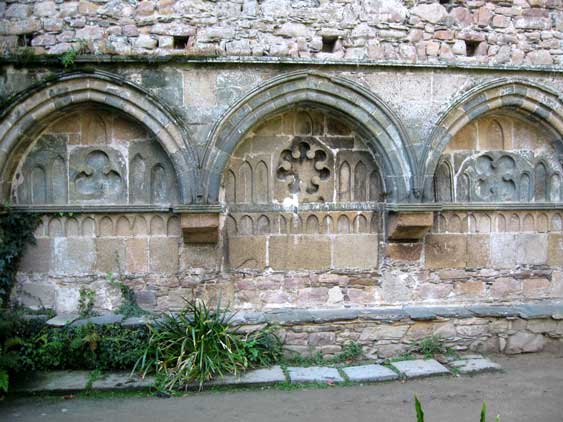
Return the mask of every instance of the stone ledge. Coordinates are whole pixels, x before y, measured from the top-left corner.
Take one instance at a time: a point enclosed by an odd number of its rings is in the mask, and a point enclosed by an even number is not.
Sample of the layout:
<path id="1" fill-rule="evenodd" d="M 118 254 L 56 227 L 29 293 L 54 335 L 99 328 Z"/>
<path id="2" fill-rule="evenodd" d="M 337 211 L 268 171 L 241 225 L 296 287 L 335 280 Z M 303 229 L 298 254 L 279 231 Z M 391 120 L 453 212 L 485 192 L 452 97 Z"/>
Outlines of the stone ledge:
<path id="1" fill-rule="evenodd" d="M 366 320 L 385 322 L 394 322 L 403 320 L 422 321 L 431 321 L 440 318 L 450 318 L 465 319 L 474 317 L 513 318 L 519 317 L 523 319 L 560 319 L 563 312 L 563 302 L 551 302 L 547 303 L 528 303 L 509 305 L 480 305 L 458 306 L 416 306 L 338 309 L 304 309 L 298 308 L 280 309 L 262 312 L 254 311 L 247 312 L 243 311 L 235 312 L 233 322 L 239 324 L 254 324 L 273 323 L 281 325 L 290 325 L 306 323 L 327 323 L 341 321 Z M 124 326 L 129 327 L 141 326 L 151 321 L 157 320 L 159 316 L 147 317 L 136 317 L 124 319 L 107 315 L 79 320 L 77 314 L 61 314 L 46 322 L 48 325 L 61 326 L 66 324 L 83 325 L 89 322 L 96 324 L 111 323 L 119 323 Z"/>

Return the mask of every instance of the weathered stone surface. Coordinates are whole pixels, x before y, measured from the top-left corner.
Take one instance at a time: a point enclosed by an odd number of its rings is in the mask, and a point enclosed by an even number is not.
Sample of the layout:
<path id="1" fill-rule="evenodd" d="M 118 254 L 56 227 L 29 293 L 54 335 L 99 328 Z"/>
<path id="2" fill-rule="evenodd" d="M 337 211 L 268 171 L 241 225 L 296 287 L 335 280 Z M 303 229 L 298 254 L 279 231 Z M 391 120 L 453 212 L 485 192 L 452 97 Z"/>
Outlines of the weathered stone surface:
<path id="1" fill-rule="evenodd" d="M 401 375 L 409 379 L 412 378 L 417 378 L 438 375 L 447 375 L 451 372 L 445 367 L 433 359 L 423 360 L 419 359 L 417 360 L 412 360 L 393 362 L 392 366 L 398 370 Z"/>
<path id="2" fill-rule="evenodd" d="M 336 368 L 311 366 L 313 367 L 288 367 L 289 378 L 291 383 L 314 382 L 343 382 L 344 380 L 341 376 Z"/>
<path id="3" fill-rule="evenodd" d="M 251 268 L 261 270 L 266 267 L 266 237 L 262 236 L 249 237 L 247 236 L 230 236 L 228 239 L 228 261 L 231 269 L 238 269 Z"/>
<path id="4" fill-rule="evenodd" d="M 386 367 L 381 365 L 362 365 L 360 366 L 346 367 L 342 369 L 348 379 L 354 382 L 367 382 L 384 381 L 393 380 L 398 378 L 398 374 Z"/>
<path id="5" fill-rule="evenodd" d="M 545 344 L 545 338 L 540 334 L 536 334 L 525 332 L 518 332 L 508 338 L 505 350 L 505 353 L 509 354 L 513 354 L 533 352 L 537 352 L 542 350 Z"/>
<path id="6" fill-rule="evenodd" d="M 159 273 L 173 273 L 177 271 L 179 263 L 178 258 L 178 251 L 179 247 L 177 238 L 165 238 L 153 237 L 150 241 L 150 270 Z"/>
<path id="7" fill-rule="evenodd" d="M 300 269 L 318 269 L 329 268 L 331 264 L 331 256 L 330 239 L 319 236 L 291 236 L 272 236 L 269 240 L 269 248 L 270 266 L 275 269 L 299 270 Z"/>
<path id="8" fill-rule="evenodd" d="M 186 243 L 200 244 L 203 243 L 215 243 L 218 241 L 219 233 L 219 215 L 207 213 L 205 214 L 182 214 L 181 219 L 181 226 L 185 244 Z"/>
<path id="9" fill-rule="evenodd" d="M 469 374 L 476 373 L 493 371 L 497 371 L 501 369 L 501 366 L 495 363 L 488 359 L 482 357 L 478 355 L 471 355 L 469 356 L 461 356 L 460 359 L 449 362 L 449 365 L 454 368 L 462 374 Z"/>
<path id="10" fill-rule="evenodd" d="M 124 318 L 124 316 L 119 314 L 107 314 L 105 315 L 97 316 L 84 319 L 80 319 L 72 322 L 71 326 L 76 327 L 85 325 L 90 324 L 100 325 L 113 324 L 119 324 Z"/>
<path id="11" fill-rule="evenodd" d="M 239 376 L 228 376 L 212 380 L 209 384 L 210 385 L 264 385 L 277 383 L 286 381 L 286 378 L 281 367 L 276 365 L 270 368 L 251 370 L 243 373 Z"/>
<path id="12" fill-rule="evenodd" d="M 350 269 L 354 268 L 361 269 L 377 268 L 378 264 L 378 235 L 374 234 L 359 234 L 357 235 L 347 235 L 335 236 L 334 241 L 334 267 Z"/>
<path id="13" fill-rule="evenodd" d="M 53 242 L 54 247 L 53 254 L 53 262 L 52 266 L 55 271 L 61 273 L 88 273 L 94 271 L 96 260 L 96 251 L 94 239 L 80 238 L 56 238 Z"/>
<path id="14" fill-rule="evenodd" d="M 465 235 L 435 234 L 426 236 L 425 259 L 425 266 L 431 268 L 461 268 L 465 266 L 467 257 L 467 238 Z"/>

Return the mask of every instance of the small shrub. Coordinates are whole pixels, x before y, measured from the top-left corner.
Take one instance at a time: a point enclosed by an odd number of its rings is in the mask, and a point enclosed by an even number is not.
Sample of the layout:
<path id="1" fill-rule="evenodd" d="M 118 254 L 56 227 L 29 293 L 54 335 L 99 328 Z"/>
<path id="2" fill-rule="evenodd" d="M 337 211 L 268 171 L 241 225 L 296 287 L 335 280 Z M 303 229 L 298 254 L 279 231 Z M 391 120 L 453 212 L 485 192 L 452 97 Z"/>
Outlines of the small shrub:
<path id="1" fill-rule="evenodd" d="M 136 316 L 141 316 L 147 314 L 148 312 L 142 309 L 137 303 L 134 291 L 128 286 L 121 281 L 115 278 L 112 273 L 107 273 L 107 279 L 110 285 L 116 288 L 120 291 L 121 297 L 121 302 L 119 306 L 116 310 L 117 313 L 124 315 L 125 318 Z"/>
<path id="2" fill-rule="evenodd" d="M 88 46 L 87 41 L 81 39 L 77 48 L 72 48 L 63 53 L 59 58 L 61 62 L 65 69 L 69 68 L 73 66 L 78 55 L 84 53 Z"/>
<path id="3" fill-rule="evenodd" d="M 411 350 L 411 352 L 418 353 L 423 355 L 427 358 L 430 358 L 438 354 L 450 354 L 454 352 L 443 343 L 443 339 L 438 336 L 434 336 L 426 337 L 417 342 Z"/>
<path id="4" fill-rule="evenodd" d="M 424 412 L 421 404 L 416 395 L 414 396 L 415 406 L 415 410 L 416 414 L 417 422 L 424 422 Z M 486 415 L 487 409 L 486 404 L 487 403 L 483 402 L 480 414 L 480 422 L 486 422 Z M 500 422 L 500 416 L 497 415 L 495 419 L 496 422 Z"/>
<path id="5" fill-rule="evenodd" d="M 254 365 L 271 364 L 278 360 L 281 353 L 281 346 L 269 328 L 248 335 L 240 332 L 238 326 L 231 324 L 234 316 L 228 309 L 222 309 L 218 306 L 214 309 L 209 309 L 205 303 L 187 300 L 185 308 L 177 315 L 170 314 L 158 323 L 149 326 L 151 334 L 148 346 L 136 366 L 145 375 L 150 372 L 154 372 L 164 380 L 163 389 L 170 390 L 197 382 L 202 390 L 203 383 L 215 377 L 239 373 Z"/>
<path id="6" fill-rule="evenodd" d="M 95 297 L 95 291 L 84 287 L 79 289 L 79 313 L 81 318 L 87 318 L 95 315 L 94 310 L 93 312 Z"/>

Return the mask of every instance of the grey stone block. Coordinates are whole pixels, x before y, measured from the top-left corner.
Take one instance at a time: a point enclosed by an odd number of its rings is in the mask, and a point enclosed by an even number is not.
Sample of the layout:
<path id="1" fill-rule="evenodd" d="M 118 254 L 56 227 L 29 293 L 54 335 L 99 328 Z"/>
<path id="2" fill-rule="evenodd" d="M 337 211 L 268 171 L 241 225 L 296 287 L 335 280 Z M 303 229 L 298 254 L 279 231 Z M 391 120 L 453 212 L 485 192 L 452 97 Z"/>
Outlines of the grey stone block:
<path id="1" fill-rule="evenodd" d="M 519 316 L 524 319 L 528 319 L 549 318 L 556 314 L 563 312 L 563 304 L 526 304 L 515 306 Z"/>
<path id="2" fill-rule="evenodd" d="M 79 314 L 70 313 L 68 314 L 59 314 L 47 321 L 46 325 L 57 327 L 63 327 L 70 324 L 79 318 Z"/>
<path id="3" fill-rule="evenodd" d="M 290 381 L 293 383 L 306 382 L 343 382 L 343 379 L 336 368 L 326 367 L 289 367 L 288 369 Z"/>
<path id="4" fill-rule="evenodd" d="M 434 312 L 436 316 L 440 317 L 449 318 L 469 318 L 474 316 L 466 307 L 456 306 L 450 307 L 432 307 L 432 312 Z"/>
<path id="5" fill-rule="evenodd" d="M 422 307 L 405 307 L 404 309 L 409 315 L 411 319 L 416 320 L 432 320 L 436 319 L 436 315 L 431 308 L 420 306 Z"/>
<path id="6" fill-rule="evenodd" d="M 85 325 L 90 323 L 95 325 L 118 324 L 123 320 L 124 316 L 119 314 L 106 314 L 108 315 L 103 315 L 74 321 L 71 325 L 72 327 L 76 327 Z"/>
<path id="7" fill-rule="evenodd" d="M 122 390 L 132 390 L 147 389 L 153 386 L 155 382 L 154 377 L 150 376 L 143 378 L 136 376 L 131 376 L 130 372 L 119 372 L 117 373 L 109 373 L 102 378 L 92 383 L 92 389 L 101 391 Z"/>
<path id="8" fill-rule="evenodd" d="M 239 376 L 228 376 L 221 378 L 217 378 L 205 384 L 211 386 L 226 385 L 263 385 L 281 382 L 285 382 L 286 378 L 280 366 L 272 366 L 274 367 L 253 370 L 243 373 Z"/>
<path id="9" fill-rule="evenodd" d="M 434 359 L 423 360 L 422 358 L 417 360 L 401 361 L 392 363 L 392 366 L 396 368 L 400 373 L 403 376 L 407 378 L 416 378 L 429 376 L 450 374 L 449 370 Z"/>
<path id="10" fill-rule="evenodd" d="M 348 367 L 342 369 L 350 381 L 355 381 L 359 382 L 364 381 L 382 381 L 393 380 L 398 378 L 398 374 L 386 367 L 381 365 L 371 364 L 373 365 L 367 365 Z"/>
<path id="11" fill-rule="evenodd" d="M 409 318 L 408 313 L 401 308 L 372 308 L 370 309 L 360 310 L 359 315 L 362 318 L 372 320 L 379 320 L 394 321 Z"/>
<path id="12" fill-rule="evenodd" d="M 89 371 L 54 371 L 50 372 L 41 372 L 35 373 L 28 379 L 17 379 L 13 391 L 18 392 L 66 392 L 77 391 L 84 390 L 88 381 Z"/>
<path id="13" fill-rule="evenodd" d="M 124 327 L 129 328 L 138 327 L 146 325 L 149 320 L 149 318 L 143 317 L 131 317 L 122 321 L 121 325 Z"/>
<path id="14" fill-rule="evenodd" d="M 449 363 L 450 366 L 457 369 L 461 374 L 468 374 L 491 371 L 496 371 L 501 369 L 501 366 L 489 360 L 478 355 L 471 355 L 469 356 L 463 356 L 461 359 L 455 360 Z"/>
<path id="15" fill-rule="evenodd" d="M 518 316 L 518 308 L 511 306 L 483 306 L 477 305 L 468 307 L 468 310 L 476 316 L 481 317 L 505 317 Z"/>

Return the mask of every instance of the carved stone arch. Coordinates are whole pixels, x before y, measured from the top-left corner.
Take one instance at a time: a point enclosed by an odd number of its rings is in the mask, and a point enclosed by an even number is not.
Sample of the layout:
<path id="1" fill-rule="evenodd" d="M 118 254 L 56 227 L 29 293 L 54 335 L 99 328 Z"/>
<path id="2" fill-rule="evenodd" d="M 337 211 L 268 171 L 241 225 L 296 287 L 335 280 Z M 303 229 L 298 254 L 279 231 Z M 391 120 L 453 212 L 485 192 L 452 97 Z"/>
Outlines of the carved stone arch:
<path id="1" fill-rule="evenodd" d="M 77 71 L 60 75 L 56 78 L 41 82 L 11 98 L 8 105 L 0 115 L 0 184 L 3 188 L 0 192 L 0 199 L 7 199 L 11 190 L 11 181 L 19 161 L 27 148 L 48 125 L 78 105 L 93 104 L 102 105 L 121 112 L 148 129 L 169 156 L 177 176 L 181 203 L 192 203 L 196 199 L 199 177 L 196 152 L 188 142 L 187 133 L 181 122 L 168 107 L 146 90 L 111 73 L 103 71 L 87 73 Z"/>
<path id="2" fill-rule="evenodd" d="M 488 82 L 478 86 L 461 95 L 441 116 L 436 123 L 425 146 L 417 173 L 421 177 L 414 183 L 424 189 L 423 200 L 430 201 L 434 198 L 433 187 L 433 178 L 441 156 L 448 144 L 459 131 L 471 122 L 484 115 L 497 110 L 508 110 L 524 116 L 529 120 L 539 121 L 554 137 L 560 139 L 563 134 L 563 101 L 556 92 L 540 84 L 519 80 L 511 80 L 503 78 Z"/>
<path id="3" fill-rule="evenodd" d="M 406 132 L 396 116 L 376 95 L 359 85 L 343 78 L 306 71 L 299 71 L 282 75 L 263 83 L 227 110 L 212 129 L 208 137 L 202 165 L 202 182 L 204 197 L 209 202 L 217 202 L 223 173 L 230 156 L 249 130 L 262 121 L 276 114 L 301 106 L 315 107 L 337 116 L 353 128 L 364 141 L 382 168 L 385 189 L 391 201 L 405 201 L 410 198 L 412 182 L 415 167 Z"/>

